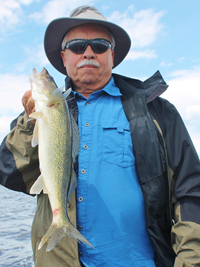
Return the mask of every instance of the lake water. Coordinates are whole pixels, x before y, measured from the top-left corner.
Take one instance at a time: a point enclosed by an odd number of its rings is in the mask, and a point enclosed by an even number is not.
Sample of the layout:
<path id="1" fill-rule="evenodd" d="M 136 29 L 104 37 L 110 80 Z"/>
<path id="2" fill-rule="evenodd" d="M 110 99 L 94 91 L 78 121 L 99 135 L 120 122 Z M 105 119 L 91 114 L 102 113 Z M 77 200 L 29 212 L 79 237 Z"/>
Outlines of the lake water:
<path id="1" fill-rule="evenodd" d="M 32 197 L 24 194 L 7 189 L 0 185 L 0 267 L 23 267 L 21 266 L 34 267 L 33 258 L 31 244 L 31 227 L 33 219 L 36 209 L 36 197 Z"/>

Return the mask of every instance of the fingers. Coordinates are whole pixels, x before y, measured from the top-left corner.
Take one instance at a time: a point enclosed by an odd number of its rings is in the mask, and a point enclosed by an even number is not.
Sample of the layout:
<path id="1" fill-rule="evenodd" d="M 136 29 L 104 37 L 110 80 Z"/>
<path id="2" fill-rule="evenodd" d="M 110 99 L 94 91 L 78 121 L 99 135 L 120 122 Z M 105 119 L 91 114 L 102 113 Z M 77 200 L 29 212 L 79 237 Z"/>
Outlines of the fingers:
<path id="1" fill-rule="evenodd" d="M 29 91 L 26 91 L 22 98 L 22 103 L 25 102 L 27 102 L 30 97 L 32 97 L 32 90 L 27 90 Z"/>
<path id="2" fill-rule="evenodd" d="M 26 92 L 22 98 L 22 104 L 24 107 L 27 118 L 29 118 L 29 115 L 33 112 L 35 111 L 35 103 L 32 97 L 32 91 L 30 90 Z M 30 121 L 33 123 L 35 123 L 35 120 Z"/>

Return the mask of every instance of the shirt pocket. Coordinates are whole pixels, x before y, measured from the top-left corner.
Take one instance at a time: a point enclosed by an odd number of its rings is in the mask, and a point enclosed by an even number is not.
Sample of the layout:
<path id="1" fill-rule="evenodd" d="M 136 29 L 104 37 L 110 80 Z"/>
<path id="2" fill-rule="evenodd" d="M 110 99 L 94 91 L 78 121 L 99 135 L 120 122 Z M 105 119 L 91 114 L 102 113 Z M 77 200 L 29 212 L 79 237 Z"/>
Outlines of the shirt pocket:
<path id="1" fill-rule="evenodd" d="M 133 151 L 131 135 L 130 131 L 129 124 L 128 122 L 108 121 L 106 121 L 101 124 L 103 131 L 103 157 L 102 155 L 103 160 L 109 163 L 117 165 L 123 167 L 128 167 L 134 165 L 135 165 L 135 158 L 133 154 Z"/>

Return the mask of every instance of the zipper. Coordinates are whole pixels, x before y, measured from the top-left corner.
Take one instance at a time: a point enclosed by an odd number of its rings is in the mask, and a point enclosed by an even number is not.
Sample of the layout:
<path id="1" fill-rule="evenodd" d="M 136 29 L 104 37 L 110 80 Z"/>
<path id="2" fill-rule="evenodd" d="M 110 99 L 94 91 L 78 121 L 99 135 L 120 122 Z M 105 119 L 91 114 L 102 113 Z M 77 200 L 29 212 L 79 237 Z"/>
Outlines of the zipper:
<path id="1" fill-rule="evenodd" d="M 172 218 L 170 203 L 170 198 L 171 200 L 170 193 L 169 182 L 169 178 L 168 165 L 167 152 L 164 139 L 162 133 L 161 129 L 156 120 L 154 118 L 153 120 L 155 125 L 158 133 L 159 142 L 162 148 L 164 153 L 163 158 L 161 158 L 161 162 L 163 169 L 163 173 L 167 172 L 166 173 L 166 178 L 164 174 L 164 178 L 167 185 L 168 191 L 168 215 L 169 221 L 171 226 L 175 224 L 174 220 Z"/>

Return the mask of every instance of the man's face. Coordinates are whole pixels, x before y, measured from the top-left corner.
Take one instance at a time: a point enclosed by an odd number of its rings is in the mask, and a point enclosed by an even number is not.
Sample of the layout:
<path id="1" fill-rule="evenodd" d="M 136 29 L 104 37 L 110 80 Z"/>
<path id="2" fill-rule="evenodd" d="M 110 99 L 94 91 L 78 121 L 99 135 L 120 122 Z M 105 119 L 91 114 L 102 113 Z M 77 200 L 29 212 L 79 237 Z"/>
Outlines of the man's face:
<path id="1" fill-rule="evenodd" d="M 99 54 L 93 51 L 90 45 L 88 45 L 86 50 L 81 54 L 76 54 L 72 52 L 68 49 L 65 49 L 65 51 L 61 51 L 61 56 L 68 75 L 74 83 L 75 87 L 74 89 L 79 88 L 85 88 L 85 87 L 93 89 L 95 91 L 100 89 L 104 87 L 108 82 L 111 76 L 114 57 L 114 52 L 110 49 L 103 53 Z M 109 32 L 105 27 L 93 24 L 86 24 L 84 25 L 78 26 L 69 31 L 67 35 L 67 41 L 75 39 L 88 39 L 103 38 L 111 41 L 110 37 Z M 88 59 L 92 59 L 96 62 L 99 67 L 91 65 L 86 65 L 82 67 L 79 67 L 81 63 Z"/>

